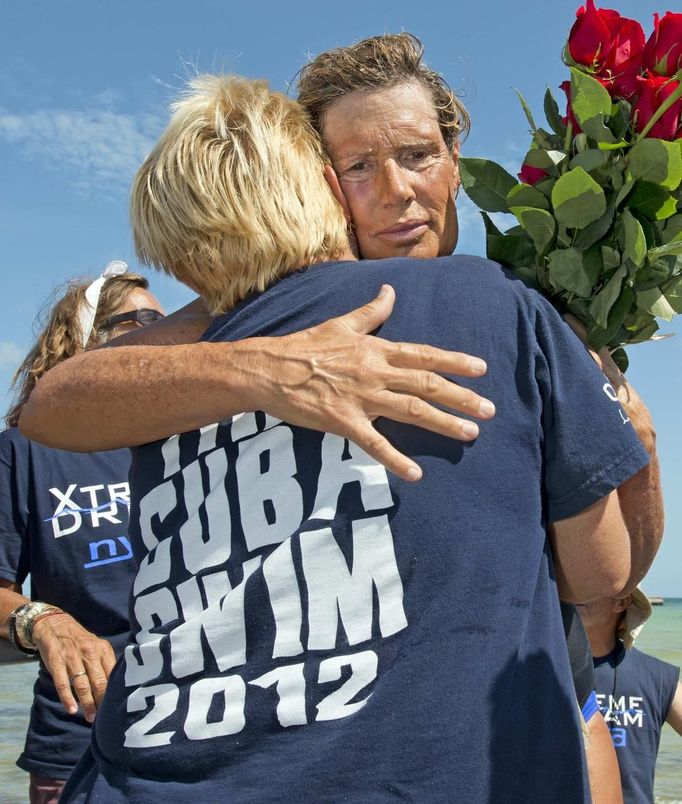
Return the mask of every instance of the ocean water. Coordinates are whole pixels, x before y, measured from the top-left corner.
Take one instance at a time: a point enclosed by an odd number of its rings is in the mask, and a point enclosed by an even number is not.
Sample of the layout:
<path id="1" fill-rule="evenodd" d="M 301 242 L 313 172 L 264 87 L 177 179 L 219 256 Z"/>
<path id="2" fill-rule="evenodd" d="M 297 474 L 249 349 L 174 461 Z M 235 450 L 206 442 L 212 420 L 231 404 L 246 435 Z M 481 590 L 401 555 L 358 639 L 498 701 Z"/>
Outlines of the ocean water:
<path id="1" fill-rule="evenodd" d="M 18 664 L 0 665 L 0 803 L 5 804 L 23 804 L 27 801 L 28 775 L 16 767 L 14 763 L 22 748 L 28 720 L 28 715 L 32 697 L 31 693 L 37 667 L 36 662 L 23 662 Z M 682 666 L 682 598 L 666 599 L 665 606 L 655 607 L 653 614 L 637 641 L 637 647 L 641 650 L 678 666 Z M 656 773 L 656 804 L 682 804 L 682 737 L 678 735 L 666 724 L 663 731 Z"/>

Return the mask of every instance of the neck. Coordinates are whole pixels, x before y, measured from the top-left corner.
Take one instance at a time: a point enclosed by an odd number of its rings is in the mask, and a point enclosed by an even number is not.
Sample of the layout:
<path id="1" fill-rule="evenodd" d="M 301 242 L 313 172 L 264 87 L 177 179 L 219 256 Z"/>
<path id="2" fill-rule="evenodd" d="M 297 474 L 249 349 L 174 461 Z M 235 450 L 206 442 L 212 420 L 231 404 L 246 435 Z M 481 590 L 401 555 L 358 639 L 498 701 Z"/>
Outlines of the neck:
<path id="1" fill-rule="evenodd" d="M 614 628 L 610 625 L 604 628 L 598 628 L 586 629 L 588 636 L 593 657 L 602 657 L 608 655 L 616 648 L 617 640 Z"/>

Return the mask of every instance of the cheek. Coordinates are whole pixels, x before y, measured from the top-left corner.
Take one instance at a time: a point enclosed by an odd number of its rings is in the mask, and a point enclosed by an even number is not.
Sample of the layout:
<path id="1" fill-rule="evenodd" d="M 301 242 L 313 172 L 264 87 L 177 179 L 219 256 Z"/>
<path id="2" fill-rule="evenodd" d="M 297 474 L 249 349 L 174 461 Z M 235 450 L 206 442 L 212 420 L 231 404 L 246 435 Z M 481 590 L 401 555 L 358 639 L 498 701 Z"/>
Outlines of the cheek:
<path id="1" fill-rule="evenodd" d="M 362 183 L 358 182 L 344 182 L 341 186 L 347 201 L 355 228 L 358 235 L 365 234 L 371 225 L 376 206 L 375 196 L 369 182 Z"/>

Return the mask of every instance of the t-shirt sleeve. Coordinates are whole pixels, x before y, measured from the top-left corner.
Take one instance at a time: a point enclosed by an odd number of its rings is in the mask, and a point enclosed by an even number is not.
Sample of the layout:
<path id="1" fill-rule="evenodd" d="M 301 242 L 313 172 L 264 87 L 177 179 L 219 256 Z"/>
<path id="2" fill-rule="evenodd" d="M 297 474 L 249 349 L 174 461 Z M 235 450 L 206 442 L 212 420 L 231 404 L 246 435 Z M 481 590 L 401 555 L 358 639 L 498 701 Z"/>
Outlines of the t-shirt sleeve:
<path id="1" fill-rule="evenodd" d="M 548 522 L 557 521 L 574 516 L 611 492 L 649 463 L 649 456 L 639 440 L 612 387 L 576 335 L 546 300 L 538 296 L 536 300 L 535 334 L 538 347 L 535 368 L 543 405 L 543 438 L 544 482 Z"/>
<path id="2" fill-rule="evenodd" d="M 28 443 L 9 438 L 6 431 L 0 435 L 0 578 L 22 585 L 28 573 L 28 508 L 27 501 Z"/>

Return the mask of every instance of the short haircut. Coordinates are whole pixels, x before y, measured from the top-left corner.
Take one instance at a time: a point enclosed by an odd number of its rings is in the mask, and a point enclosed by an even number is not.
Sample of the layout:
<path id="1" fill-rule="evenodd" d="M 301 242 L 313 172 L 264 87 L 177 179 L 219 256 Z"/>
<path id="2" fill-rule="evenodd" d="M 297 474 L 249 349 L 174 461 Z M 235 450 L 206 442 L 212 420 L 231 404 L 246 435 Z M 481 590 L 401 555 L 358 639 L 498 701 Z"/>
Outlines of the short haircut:
<path id="1" fill-rule="evenodd" d="M 325 154 L 303 108 L 295 101 L 269 89 L 267 83 L 234 76 L 202 75 L 192 80 L 186 93 L 173 105 L 170 123 L 136 175 L 132 188 L 131 217 L 135 246 L 140 260 L 176 277 L 201 295 L 213 315 L 225 312 L 251 293 L 264 290 L 281 276 L 312 263 L 340 258 L 348 246 L 346 220 L 324 177 Z"/>
<path id="2" fill-rule="evenodd" d="M 406 83 L 417 82 L 429 92 L 437 115 L 441 132 L 447 147 L 452 152 L 462 136 L 467 134 L 470 124 L 470 118 L 463 104 L 450 88 L 442 75 L 430 69 L 422 60 L 424 48 L 419 39 L 407 32 L 399 34 L 387 34 L 366 39 L 352 45 L 324 52 L 303 67 L 298 76 L 298 100 L 309 113 L 312 123 L 324 141 L 324 114 L 336 100 L 351 92 L 389 88 Z"/>

